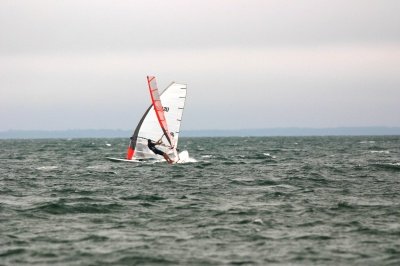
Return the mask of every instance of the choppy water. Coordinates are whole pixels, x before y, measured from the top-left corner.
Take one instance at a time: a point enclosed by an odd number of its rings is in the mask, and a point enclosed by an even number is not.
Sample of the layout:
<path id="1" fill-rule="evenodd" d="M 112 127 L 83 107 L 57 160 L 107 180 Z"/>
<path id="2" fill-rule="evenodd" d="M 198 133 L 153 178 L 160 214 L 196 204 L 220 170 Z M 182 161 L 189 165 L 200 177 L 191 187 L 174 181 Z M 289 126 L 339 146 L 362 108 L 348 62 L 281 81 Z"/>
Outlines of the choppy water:
<path id="1" fill-rule="evenodd" d="M 134 265 L 138 264 L 163 265 L 263 265 L 267 264 L 324 265 L 400 265 L 400 137 L 275 137 L 270 138 L 193 138 L 181 139 L 181 148 L 187 149 L 198 162 L 171 166 L 164 163 L 123 164 L 106 161 L 105 156 L 123 157 L 128 141 L 124 139 L 30 140 L 0 140 L 0 265 Z"/>

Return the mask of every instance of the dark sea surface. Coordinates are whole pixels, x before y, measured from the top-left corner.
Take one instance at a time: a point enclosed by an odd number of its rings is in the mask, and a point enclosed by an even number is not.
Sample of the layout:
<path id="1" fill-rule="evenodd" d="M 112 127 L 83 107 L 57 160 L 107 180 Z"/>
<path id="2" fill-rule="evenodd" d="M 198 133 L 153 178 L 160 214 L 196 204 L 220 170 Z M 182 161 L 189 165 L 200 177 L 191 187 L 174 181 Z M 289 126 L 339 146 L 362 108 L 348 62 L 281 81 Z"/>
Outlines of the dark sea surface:
<path id="1" fill-rule="evenodd" d="M 96 139 L 0 140 L 0 265 L 277 265 L 400 265 L 400 137 L 364 136 L 360 137 L 265 137 L 221 138 L 181 138 L 180 143 L 181 150 L 187 149 L 196 162 L 172 165 L 163 162 L 129 163 L 108 162 L 105 157 L 124 157 L 128 143 L 127 139 Z"/>

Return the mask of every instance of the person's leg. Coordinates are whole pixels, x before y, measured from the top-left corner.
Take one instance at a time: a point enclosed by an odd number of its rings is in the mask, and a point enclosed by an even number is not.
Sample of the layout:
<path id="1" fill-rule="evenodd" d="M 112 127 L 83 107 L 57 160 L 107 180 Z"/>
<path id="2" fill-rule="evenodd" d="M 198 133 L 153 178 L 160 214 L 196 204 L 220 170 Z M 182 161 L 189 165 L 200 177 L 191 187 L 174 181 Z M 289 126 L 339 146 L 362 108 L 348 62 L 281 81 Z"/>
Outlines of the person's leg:
<path id="1" fill-rule="evenodd" d="M 165 153 L 163 153 L 163 156 L 168 163 L 170 164 L 174 163 L 173 162 L 169 156 Z"/>

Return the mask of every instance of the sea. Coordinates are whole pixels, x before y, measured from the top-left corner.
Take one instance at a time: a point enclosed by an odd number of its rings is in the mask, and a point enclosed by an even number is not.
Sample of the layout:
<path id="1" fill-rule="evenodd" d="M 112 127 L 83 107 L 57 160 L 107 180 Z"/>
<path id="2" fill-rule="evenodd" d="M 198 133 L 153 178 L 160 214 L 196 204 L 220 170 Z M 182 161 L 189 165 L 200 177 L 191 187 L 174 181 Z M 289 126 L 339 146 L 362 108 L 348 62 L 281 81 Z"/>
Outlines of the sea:
<path id="1" fill-rule="evenodd" d="M 165 162 L 152 161 L 133 163 L 119 163 L 108 161 L 106 157 L 125 157 L 128 140 L 119 138 L 49 139 L 0 140 L 0 265 L 400 265 L 400 136 L 327 136 L 321 137 L 260 137 L 180 138 L 180 150 L 187 150 L 192 158 L 189 163 L 169 165 Z"/>

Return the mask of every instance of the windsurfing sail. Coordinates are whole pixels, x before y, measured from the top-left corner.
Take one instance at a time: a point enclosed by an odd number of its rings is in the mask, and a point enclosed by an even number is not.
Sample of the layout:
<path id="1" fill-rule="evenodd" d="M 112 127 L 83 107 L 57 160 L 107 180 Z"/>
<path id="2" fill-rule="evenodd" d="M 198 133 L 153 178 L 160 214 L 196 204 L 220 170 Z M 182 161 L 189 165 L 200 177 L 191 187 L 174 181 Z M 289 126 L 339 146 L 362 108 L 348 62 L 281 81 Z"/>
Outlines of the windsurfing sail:
<path id="1" fill-rule="evenodd" d="M 156 77 L 150 76 L 148 78 L 148 84 L 152 102 L 151 104 L 142 117 L 132 135 L 126 156 L 128 160 L 135 160 L 156 158 L 160 158 L 147 148 L 147 140 L 149 139 L 155 141 L 162 140 L 163 145 L 157 147 L 162 150 L 175 160 L 177 160 L 177 153 L 176 149 L 178 144 L 179 133 L 186 97 L 187 85 L 173 82 L 159 95 L 155 78 Z"/>
<path id="2" fill-rule="evenodd" d="M 154 76 L 149 76 L 147 77 L 148 85 L 152 101 L 153 107 L 162 130 L 163 130 L 164 134 L 164 135 L 167 139 L 172 149 L 173 148 L 174 148 L 175 143 L 173 135 L 169 132 L 168 128 L 168 124 L 163 111 L 167 111 L 167 107 L 164 108 L 162 105 L 157 86 L 156 80 Z"/>

